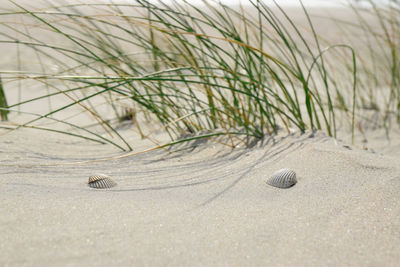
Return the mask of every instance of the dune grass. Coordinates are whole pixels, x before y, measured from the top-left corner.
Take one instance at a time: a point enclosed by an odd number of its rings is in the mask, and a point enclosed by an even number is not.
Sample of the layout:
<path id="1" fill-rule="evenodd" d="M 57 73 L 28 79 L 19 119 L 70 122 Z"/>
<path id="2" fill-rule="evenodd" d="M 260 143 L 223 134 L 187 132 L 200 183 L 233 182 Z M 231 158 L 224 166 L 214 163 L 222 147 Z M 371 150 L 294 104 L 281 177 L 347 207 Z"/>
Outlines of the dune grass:
<path id="1" fill-rule="evenodd" d="M 241 7 L 231 7 L 212 1 L 205 1 L 203 6 L 174 2 L 167 4 L 138 0 L 128 4 L 49 4 L 44 8 L 32 9 L 11 0 L 15 11 L 5 11 L 0 14 L 2 21 L 9 17 L 19 17 L 33 22 L 16 25 L 4 22 L 0 25 L 15 34 L 0 32 L 0 44 L 15 45 L 29 51 L 41 68 L 31 71 L 7 73 L 7 78 L 16 81 L 26 79 L 45 84 L 49 90 L 45 95 L 11 104 L 8 109 L 14 109 L 29 103 L 63 95 L 70 103 L 49 111 L 23 123 L 20 127 L 30 127 L 43 120 L 49 119 L 77 106 L 81 108 L 114 137 L 104 137 L 87 129 L 82 125 L 72 124 L 82 137 L 110 143 L 123 150 L 133 150 L 132 146 L 118 133 L 110 117 L 124 117 L 120 108 L 129 105 L 130 117 L 140 130 L 144 123 L 158 124 L 174 141 L 188 134 L 195 135 L 187 139 L 225 135 L 247 142 L 247 137 L 261 138 L 265 135 L 275 134 L 279 129 L 304 131 L 308 129 L 324 130 L 331 136 L 336 136 L 336 99 L 340 99 L 354 130 L 354 118 L 356 106 L 356 76 L 357 72 L 356 55 L 351 46 L 340 44 L 323 45 L 307 11 L 303 6 L 302 11 L 305 19 L 308 23 L 306 29 L 297 25 L 284 9 L 277 4 L 271 8 L 261 1 L 251 1 L 253 13 Z M 334 57 L 328 55 L 334 50 L 347 51 L 348 57 L 344 59 L 349 66 L 347 88 L 339 88 L 336 82 Z M 96 103 L 98 98 L 105 100 L 113 113 L 99 111 Z M 38 29 L 51 37 L 42 38 L 41 34 L 34 34 Z M 57 66 L 57 71 L 51 72 L 48 66 Z M 144 138 L 149 134 L 139 130 Z"/>
<path id="2" fill-rule="evenodd" d="M 360 25 L 368 37 L 369 61 L 373 64 L 367 65 L 363 70 L 371 76 L 370 83 L 364 85 L 371 93 L 369 99 L 375 100 L 372 92 L 379 93 L 379 90 L 374 90 L 374 88 L 389 88 L 390 93 L 385 96 L 383 107 L 373 103 L 368 106 L 379 107 L 383 114 L 383 120 L 387 125 L 390 114 L 395 114 L 398 123 L 400 120 L 400 1 L 390 1 L 387 6 L 379 6 L 374 0 L 367 0 L 372 9 L 362 11 L 376 18 L 378 25 L 377 29 L 374 29 L 367 20 L 363 19 L 365 15 L 354 9 L 359 19 Z"/>
<path id="3" fill-rule="evenodd" d="M 0 76 L 0 111 L 0 116 L 1 120 L 8 120 L 8 111 L 9 113 L 8 106 L 6 96 L 4 91 L 2 81 Z"/>
<path id="4" fill-rule="evenodd" d="M 347 4 L 352 11 L 356 22 L 342 21 L 336 21 L 338 27 L 343 27 L 343 33 L 349 41 L 350 45 L 361 47 L 362 51 L 357 51 L 358 70 L 359 74 L 358 81 L 358 96 L 357 101 L 361 113 L 366 110 L 373 110 L 379 113 L 379 117 L 378 125 L 389 128 L 393 117 L 396 119 L 396 124 L 400 122 L 400 1 L 389 1 L 383 5 L 382 2 L 373 0 L 366 0 L 361 2 L 361 6 L 356 3 L 350 2 Z M 359 39 L 354 40 L 355 32 L 358 32 Z"/>

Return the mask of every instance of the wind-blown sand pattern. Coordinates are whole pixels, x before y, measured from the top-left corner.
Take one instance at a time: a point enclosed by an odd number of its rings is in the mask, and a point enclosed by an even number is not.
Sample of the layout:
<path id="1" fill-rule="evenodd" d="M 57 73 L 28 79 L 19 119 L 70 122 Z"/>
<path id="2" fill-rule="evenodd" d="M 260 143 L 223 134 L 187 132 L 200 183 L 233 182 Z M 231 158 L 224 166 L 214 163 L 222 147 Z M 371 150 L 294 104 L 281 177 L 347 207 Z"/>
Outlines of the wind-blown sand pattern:
<path id="1" fill-rule="evenodd" d="M 399 219 L 400 171 L 398 157 L 351 148 L 319 132 L 315 133 L 284 135 L 263 140 L 250 149 L 233 149 L 211 143 L 202 144 L 192 151 L 169 154 L 164 151 L 155 151 L 131 157 L 84 164 L 69 164 L 83 160 L 116 155 L 115 149 L 108 146 L 87 143 L 78 139 L 57 134 L 40 135 L 38 131 L 23 129 L 1 136 L 0 196 L 1 200 L 0 213 L 2 226 L 0 264 L 23 265 L 106 265 L 110 264 L 165 265 L 186 265 L 195 263 L 201 265 L 339 265 L 345 263 L 351 265 L 395 265 L 400 262 L 400 223 Z M 265 180 L 274 171 L 285 166 L 295 170 L 300 178 L 297 184 L 288 191 L 266 185 Z M 90 189 L 87 185 L 87 178 L 94 170 L 118 177 L 118 186 L 104 191 Z"/>

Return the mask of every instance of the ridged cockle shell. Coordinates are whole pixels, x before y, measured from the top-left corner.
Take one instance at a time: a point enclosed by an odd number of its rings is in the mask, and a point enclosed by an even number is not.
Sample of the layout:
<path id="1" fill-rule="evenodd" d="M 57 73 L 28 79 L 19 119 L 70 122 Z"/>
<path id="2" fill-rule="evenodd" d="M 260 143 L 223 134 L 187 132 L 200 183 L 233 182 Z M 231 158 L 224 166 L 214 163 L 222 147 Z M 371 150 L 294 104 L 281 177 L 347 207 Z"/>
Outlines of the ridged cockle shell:
<path id="1" fill-rule="evenodd" d="M 95 188 L 98 189 L 106 189 L 111 188 L 117 185 L 117 183 L 112 180 L 108 175 L 102 174 L 95 174 L 91 176 L 90 175 L 88 183 L 89 187 Z"/>
<path id="2" fill-rule="evenodd" d="M 266 183 L 272 186 L 279 188 L 287 188 L 291 187 L 297 183 L 296 174 L 295 172 L 289 169 L 285 168 L 277 171 L 266 181 Z"/>

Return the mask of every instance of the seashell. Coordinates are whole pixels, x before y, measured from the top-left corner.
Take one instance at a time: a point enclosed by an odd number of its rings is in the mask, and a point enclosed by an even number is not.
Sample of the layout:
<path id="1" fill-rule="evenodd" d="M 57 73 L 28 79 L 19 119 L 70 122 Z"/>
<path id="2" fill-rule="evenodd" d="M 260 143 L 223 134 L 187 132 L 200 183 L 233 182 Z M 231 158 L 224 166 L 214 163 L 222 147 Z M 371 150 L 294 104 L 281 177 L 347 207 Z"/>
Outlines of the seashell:
<path id="1" fill-rule="evenodd" d="M 275 187 L 280 188 L 287 188 L 291 187 L 297 183 L 296 174 L 295 172 L 289 169 L 285 168 L 280 170 L 279 170 L 272 175 L 266 182 L 268 184 Z"/>
<path id="2" fill-rule="evenodd" d="M 102 174 L 96 174 L 89 177 L 88 185 L 93 188 L 100 189 L 106 189 L 111 188 L 117 185 L 117 183 L 111 179 L 108 175 Z"/>

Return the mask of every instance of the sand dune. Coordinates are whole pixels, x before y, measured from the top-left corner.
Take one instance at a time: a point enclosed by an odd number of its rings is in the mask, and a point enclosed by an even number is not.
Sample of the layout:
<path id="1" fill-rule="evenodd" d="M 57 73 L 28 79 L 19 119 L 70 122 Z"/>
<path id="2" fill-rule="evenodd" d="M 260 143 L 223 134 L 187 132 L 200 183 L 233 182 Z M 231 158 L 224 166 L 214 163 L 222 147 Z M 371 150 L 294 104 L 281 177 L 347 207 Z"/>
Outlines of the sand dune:
<path id="1" fill-rule="evenodd" d="M 2 231 L 0 261 L 4 265 L 126 265 L 130 264 L 143 265 L 344 265 L 396 266 L 400 261 L 400 223 L 399 219 L 400 171 L 398 157 L 365 151 L 345 145 L 319 132 L 278 136 L 260 141 L 251 149 L 234 149 L 208 142 L 199 146 L 192 151 L 169 154 L 164 151 L 157 151 L 115 160 L 81 164 L 69 163 L 90 159 L 115 156 L 119 153 L 109 146 L 91 144 L 74 138 L 56 134 L 41 135 L 38 131 L 24 129 L 1 136 L 0 197 L 1 227 Z M 298 176 L 298 183 L 290 189 L 278 189 L 267 185 L 265 181 L 274 171 L 284 167 L 294 169 Z M 104 191 L 89 188 L 86 183 L 89 175 L 97 172 L 110 174 L 119 186 Z"/>

